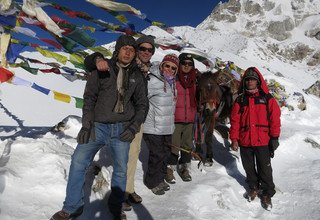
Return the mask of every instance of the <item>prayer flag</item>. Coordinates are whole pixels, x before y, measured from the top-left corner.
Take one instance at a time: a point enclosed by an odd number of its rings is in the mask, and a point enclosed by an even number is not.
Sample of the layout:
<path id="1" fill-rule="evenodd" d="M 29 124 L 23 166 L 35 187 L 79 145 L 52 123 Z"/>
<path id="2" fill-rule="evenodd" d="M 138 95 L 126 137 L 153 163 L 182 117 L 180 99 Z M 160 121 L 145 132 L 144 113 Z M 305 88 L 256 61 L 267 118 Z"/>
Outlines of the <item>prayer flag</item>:
<path id="1" fill-rule="evenodd" d="M 70 96 L 66 94 L 61 93 L 56 91 L 53 91 L 54 95 L 54 99 L 58 100 L 63 102 L 70 103 L 71 100 L 71 96 Z"/>

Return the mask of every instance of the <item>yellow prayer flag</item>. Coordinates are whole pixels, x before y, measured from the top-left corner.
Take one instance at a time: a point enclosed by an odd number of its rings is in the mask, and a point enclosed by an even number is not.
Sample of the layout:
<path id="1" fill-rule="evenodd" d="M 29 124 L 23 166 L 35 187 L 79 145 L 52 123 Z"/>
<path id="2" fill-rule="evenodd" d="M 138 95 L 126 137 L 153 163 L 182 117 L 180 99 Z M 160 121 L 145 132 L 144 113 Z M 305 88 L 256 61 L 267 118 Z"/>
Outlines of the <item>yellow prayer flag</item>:
<path id="1" fill-rule="evenodd" d="M 152 25 L 159 27 L 164 27 L 165 25 L 165 24 L 160 22 L 154 21 L 153 20 Z"/>
<path id="2" fill-rule="evenodd" d="M 68 60 L 67 57 L 64 56 L 57 53 L 53 52 L 37 47 L 36 50 L 40 52 L 43 56 L 56 59 L 59 62 L 63 64 L 66 64 L 67 60 Z"/>
<path id="3" fill-rule="evenodd" d="M 53 91 L 54 95 L 54 99 L 58 100 L 63 102 L 70 103 L 71 100 L 71 96 L 70 96 L 66 94 L 61 93 L 56 91 Z"/>
<path id="4" fill-rule="evenodd" d="M 70 53 L 70 58 L 69 58 L 71 63 L 75 62 L 76 63 L 83 63 L 84 62 L 84 58 L 77 54 L 73 53 L 71 55 Z"/>
<path id="5" fill-rule="evenodd" d="M 118 15 L 114 17 L 119 21 L 123 23 L 128 23 L 128 21 L 124 15 Z"/>
<path id="6" fill-rule="evenodd" d="M 87 26 L 83 25 L 82 28 L 82 29 L 86 30 L 90 30 L 93 34 L 95 31 L 97 29 L 91 26 Z"/>

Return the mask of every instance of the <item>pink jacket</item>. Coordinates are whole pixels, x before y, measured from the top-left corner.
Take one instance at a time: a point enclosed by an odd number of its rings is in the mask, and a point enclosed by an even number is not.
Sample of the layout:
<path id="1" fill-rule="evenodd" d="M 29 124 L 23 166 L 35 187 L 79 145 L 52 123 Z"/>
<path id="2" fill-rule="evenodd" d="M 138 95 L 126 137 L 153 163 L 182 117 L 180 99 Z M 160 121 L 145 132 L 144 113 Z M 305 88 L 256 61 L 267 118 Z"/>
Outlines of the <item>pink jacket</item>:
<path id="1" fill-rule="evenodd" d="M 187 88 L 188 89 L 183 88 L 179 81 L 176 81 L 177 96 L 176 105 L 175 118 L 175 122 L 194 122 L 196 114 L 196 106 L 191 106 L 190 101 L 190 96 L 189 91 L 190 91 L 194 92 L 194 93 L 193 97 L 197 97 L 195 96 L 196 90 L 196 86 L 194 85 L 190 90 Z"/>

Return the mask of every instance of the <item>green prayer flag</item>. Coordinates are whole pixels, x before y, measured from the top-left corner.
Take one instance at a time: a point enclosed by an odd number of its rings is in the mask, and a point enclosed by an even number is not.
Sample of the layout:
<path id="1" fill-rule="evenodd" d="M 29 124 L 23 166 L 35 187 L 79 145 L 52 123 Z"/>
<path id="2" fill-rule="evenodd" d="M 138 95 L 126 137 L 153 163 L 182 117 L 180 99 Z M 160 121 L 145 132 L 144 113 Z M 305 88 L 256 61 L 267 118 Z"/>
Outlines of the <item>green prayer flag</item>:
<path id="1" fill-rule="evenodd" d="M 78 97 L 74 97 L 76 101 L 76 108 L 82 108 L 83 106 L 83 99 Z"/>

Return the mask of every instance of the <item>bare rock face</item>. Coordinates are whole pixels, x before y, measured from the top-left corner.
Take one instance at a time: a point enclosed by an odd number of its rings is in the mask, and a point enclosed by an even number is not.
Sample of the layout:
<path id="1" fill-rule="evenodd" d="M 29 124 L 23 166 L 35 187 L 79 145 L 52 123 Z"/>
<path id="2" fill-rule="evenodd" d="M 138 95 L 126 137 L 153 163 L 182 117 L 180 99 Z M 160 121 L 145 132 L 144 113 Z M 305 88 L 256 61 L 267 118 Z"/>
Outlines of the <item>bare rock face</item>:
<path id="1" fill-rule="evenodd" d="M 267 0 L 267 1 L 264 2 L 263 8 L 265 11 L 269 11 L 273 9 L 274 9 L 275 5 L 275 3 L 273 2 L 271 2 Z"/>
<path id="2" fill-rule="evenodd" d="M 244 5 L 244 9 L 245 13 L 250 15 L 251 16 L 260 15 L 264 15 L 264 11 L 262 7 L 257 3 L 254 3 L 254 1 L 247 1 Z"/>
<path id="3" fill-rule="evenodd" d="M 320 144 L 312 138 L 308 137 L 303 140 L 307 143 L 310 143 L 313 148 L 320 149 Z"/>
<path id="4" fill-rule="evenodd" d="M 309 30 L 305 32 L 305 35 L 311 38 L 313 38 L 313 37 L 317 39 L 318 40 L 320 40 L 320 24 L 316 24 L 318 25 Z"/>
<path id="5" fill-rule="evenodd" d="M 289 17 L 282 21 L 274 21 L 270 22 L 268 27 L 267 29 L 270 35 L 270 36 L 279 41 L 282 41 L 287 39 L 291 36 L 290 31 L 293 30 L 294 26 L 294 23 L 292 19 Z"/>
<path id="6" fill-rule="evenodd" d="M 319 80 L 317 81 L 311 86 L 305 90 L 306 93 L 314 95 L 320 98 L 320 82 Z"/>
<path id="7" fill-rule="evenodd" d="M 316 33 L 315 38 L 318 40 L 320 40 L 320 29 L 319 32 Z"/>
<path id="8" fill-rule="evenodd" d="M 302 111 L 306 110 L 306 102 L 304 98 L 303 94 L 302 94 L 299 92 L 294 92 L 293 95 L 295 99 L 296 99 L 298 103 L 297 104 L 298 109 L 300 109 Z"/>
<path id="9" fill-rule="evenodd" d="M 309 60 L 307 63 L 307 65 L 311 66 L 315 66 L 320 64 L 320 51 L 317 51 Z"/>
<path id="10" fill-rule="evenodd" d="M 215 8 L 213 12 L 213 13 L 209 16 L 216 21 L 226 21 L 231 23 L 235 22 L 237 18 L 236 14 L 238 14 L 239 13 L 241 8 L 241 4 L 239 1 L 235 0 L 230 0 L 229 2 L 222 4 Z"/>

